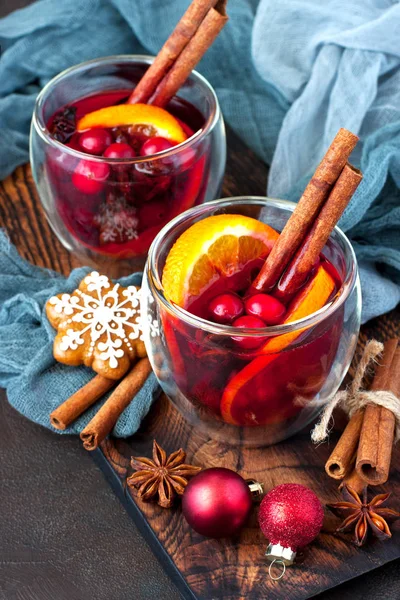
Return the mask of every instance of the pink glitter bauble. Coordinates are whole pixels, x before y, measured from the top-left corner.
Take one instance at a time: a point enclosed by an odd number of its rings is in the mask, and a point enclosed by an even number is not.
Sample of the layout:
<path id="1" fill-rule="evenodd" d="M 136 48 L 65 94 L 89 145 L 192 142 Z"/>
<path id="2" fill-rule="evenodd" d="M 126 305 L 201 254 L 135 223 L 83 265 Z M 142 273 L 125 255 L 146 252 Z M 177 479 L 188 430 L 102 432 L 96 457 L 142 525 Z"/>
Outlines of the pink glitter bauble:
<path id="1" fill-rule="evenodd" d="M 322 527 L 324 515 L 323 508 L 317 496 L 310 489 L 298 484 L 282 484 L 272 489 L 263 499 L 260 506 L 258 518 L 261 530 L 271 544 L 279 544 L 294 551 L 308 544 L 318 535 Z"/>
<path id="2" fill-rule="evenodd" d="M 188 483 L 182 498 L 182 508 L 183 514 L 190 526 L 199 533 L 208 537 L 217 538 L 235 535 L 244 525 L 248 518 L 252 505 L 252 496 L 248 485 L 240 475 L 230 469 L 222 468 L 208 468 L 197 475 Z"/>

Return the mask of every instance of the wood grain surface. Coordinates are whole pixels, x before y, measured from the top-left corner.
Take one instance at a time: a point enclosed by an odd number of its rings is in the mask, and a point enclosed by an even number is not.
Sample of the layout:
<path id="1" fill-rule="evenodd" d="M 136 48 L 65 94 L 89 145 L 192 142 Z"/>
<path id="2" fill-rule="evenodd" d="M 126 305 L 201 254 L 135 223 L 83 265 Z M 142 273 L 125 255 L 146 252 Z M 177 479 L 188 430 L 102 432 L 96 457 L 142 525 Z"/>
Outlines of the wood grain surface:
<path id="1" fill-rule="evenodd" d="M 145 503 L 137 499 L 136 494 L 124 485 L 125 478 L 131 473 L 128 462 L 130 456 L 150 456 L 153 437 L 170 453 L 183 445 L 190 463 L 204 467 L 223 466 L 239 472 L 246 479 L 255 479 L 263 484 L 266 491 L 281 483 L 300 483 L 313 489 L 323 504 L 341 499 L 336 482 L 326 476 L 323 466 L 338 436 L 333 435 L 330 443 L 317 448 L 312 445 L 307 431 L 275 446 L 261 449 L 242 449 L 238 452 L 235 448 L 223 445 L 201 435 L 189 425 L 163 396 L 143 424 L 139 432 L 128 440 L 110 440 L 103 447 L 106 464 L 98 457 L 99 465 L 107 472 L 109 464 L 117 476 L 109 479 L 137 523 L 143 518 L 142 532 L 169 572 L 185 598 L 207 600 L 215 599 L 232 600 L 288 599 L 295 600 L 306 599 L 397 558 L 400 556 L 400 525 L 392 527 L 398 534 L 386 543 L 373 542 L 361 550 L 349 543 L 349 536 L 335 534 L 334 531 L 340 521 L 326 511 L 324 527 L 318 538 L 299 555 L 296 564 L 289 569 L 284 579 L 277 584 L 268 578 L 268 566 L 263 557 L 267 544 L 258 526 L 255 507 L 247 526 L 238 537 L 226 540 L 209 540 L 191 530 L 182 516 L 179 504 L 175 510 L 163 509 L 152 503 Z M 375 488 L 376 493 L 389 489 L 393 491 L 394 504 L 399 510 L 400 480 L 400 450 L 396 449 L 389 485 Z M 165 550 L 169 557 L 162 556 Z"/>
<path id="2" fill-rule="evenodd" d="M 293 481 L 307 485 L 314 489 L 324 503 L 338 497 L 335 482 L 324 475 L 323 465 L 335 441 L 333 436 L 330 444 L 316 448 L 311 445 L 308 431 L 276 446 L 262 450 L 236 450 L 203 438 L 189 427 L 163 396 L 153 407 L 138 433 L 131 440 L 105 444 L 103 454 L 99 451 L 95 457 L 111 483 L 184 596 L 189 598 L 230 600 L 272 598 L 308 598 L 351 578 L 371 570 L 400 556 L 399 534 L 385 544 L 375 543 L 362 550 L 356 549 L 341 537 L 329 533 L 335 522 L 332 516 L 327 518 L 323 533 L 304 553 L 297 564 L 278 585 L 268 579 L 263 553 L 266 543 L 257 527 L 255 510 L 248 526 L 237 539 L 217 541 L 204 539 L 189 529 L 181 515 L 179 506 L 176 510 L 164 510 L 155 505 L 137 502 L 124 485 L 129 455 L 149 455 L 154 436 L 169 452 L 182 446 L 187 450 L 189 460 L 204 467 L 225 466 L 239 471 L 243 476 L 255 478 L 264 483 L 266 491 L 278 483 Z M 5 227 L 22 255 L 35 264 L 66 273 L 79 264 L 60 244 L 47 224 L 37 196 L 29 166 L 20 168 L 0 185 L 0 225 Z M 228 167 L 223 192 L 224 196 L 263 194 L 266 186 L 267 168 L 230 133 Z M 359 350 L 367 338 L 372 335 L 382 340 L 399 333 L 398 311 L 371 322 L 363 328 Z M 394 458 L 389 488 L 400 498 L 399 451 Z"/>

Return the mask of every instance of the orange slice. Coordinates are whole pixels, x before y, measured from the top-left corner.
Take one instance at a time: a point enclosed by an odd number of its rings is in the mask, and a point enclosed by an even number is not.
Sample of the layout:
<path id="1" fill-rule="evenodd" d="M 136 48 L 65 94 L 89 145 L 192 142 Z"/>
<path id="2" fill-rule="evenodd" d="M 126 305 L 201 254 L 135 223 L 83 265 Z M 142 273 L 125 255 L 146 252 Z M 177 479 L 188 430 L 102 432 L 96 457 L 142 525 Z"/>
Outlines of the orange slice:
<path id="1" fill-rule="evenodd" d="M 293 332 L 270 338 L 259 351 L 264 355 L 259 356 L 248 364 L 230 380 L 225 389 L 221 401 L 221 413 L 224 421 L 237 425 L 251 425 L 244 415 L 242 423 L 232 414 L 236 403 L 243 401 L 243 394 L 246 394 L 246 385 L 250 385 L 249 390 L 251 391 L 252 380 L 256 377 L 286 348 L 299 337 L 306 328 L 300 328 Z M 314 276 L 293 301 L 288 310 L 284 323 L 290 323 L 303 318 L 315 312 L 324 306 L 335 289 L 335 281 L 325 268 L 321 265 Z M 273 422 L 273 417 L 268 419 L 269 423 Z M 276 407 L 276 414 L 280 409 Z M 278 420 L 282 418 L 280 414 Z"/>
<path id="2" fill-rule="evenodd" d="M 82 131 L 93 128 L 109 128 L 127 126 L 133 126 L 149 128 L 153 136 L 159 136 L 176 143 L 180 143 L 186 140 L 187 136 L 176 118 L 172 116 L 169 112 L 159 107 L 143 104 L 137 104 L 133 105 L 125 104 L 121 104 L 100 109 L 87 114 L 80 119 L 77 124 L 77 131 Z"/>
<path id="3" fill-rule="evenodd" d="M 306 317 L 319 310 L 325 305 L 335 288 L 335 281 L 324 266 L 320 266 L 314 276 L 293 300 L 290 306 L 286 317 L 283 323 L 290 323 Z M 267 342 L 261 350 L 261 352 L 270 354 L 278 352 L 284 349 L 300 335 L 306 328 L 302 328 L 295 331 L 272 338 Z"/>
<path id="4" fill-rule="evenodd" d="M 171 301 L 182 307 L 187 307 L 191 300 L 198 296 L 221 277 L 228 277 L 240 272 L 247 263 L 265 256 L 269 253 L 279 234 L 269 226 L 255 219 L 240 215 L 228 214 L 211 216 L 194 224 L 183 233 L 174 244 L 168 255 L 163 273 L 162 281 L 166 297 Z"/>

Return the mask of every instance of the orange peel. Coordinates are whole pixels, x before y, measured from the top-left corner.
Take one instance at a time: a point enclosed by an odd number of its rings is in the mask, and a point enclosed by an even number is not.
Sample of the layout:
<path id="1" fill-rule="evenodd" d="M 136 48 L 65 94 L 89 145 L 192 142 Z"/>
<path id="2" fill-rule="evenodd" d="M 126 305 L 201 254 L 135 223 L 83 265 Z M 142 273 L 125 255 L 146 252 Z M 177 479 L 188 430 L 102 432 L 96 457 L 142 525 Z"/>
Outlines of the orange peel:
<path id="1" fill-rule="evenodd" d="M 181 143 L 187 139 L 187 135 L 177 119 L 166 110 L 155 106 L 143 104 L 121 104 L 102 108 L 87 114 L 80 119 L 77 124 L 77 131 L 80 132 L 93 128 L 110 128 L 128 126 L 146 127 L 154 130 L 154 135 L 165 138 L 176 143 Z"/>
<path id="2" fill-rule="evenodd" d="M 241 215 L 229 214 L 222 214 L 208 217 L 192 225 L 180 236 L 168 254 L 163 273 L 162 282 L 166 298 L 181 307 L 186 308 L 192 299 L 198 296 L 221 277 L 228 277 L 238 272 L 248 263 L 253 260 L 264 257 L 269 253 L 279 234 L 269 226 L 253 218 Z"/>

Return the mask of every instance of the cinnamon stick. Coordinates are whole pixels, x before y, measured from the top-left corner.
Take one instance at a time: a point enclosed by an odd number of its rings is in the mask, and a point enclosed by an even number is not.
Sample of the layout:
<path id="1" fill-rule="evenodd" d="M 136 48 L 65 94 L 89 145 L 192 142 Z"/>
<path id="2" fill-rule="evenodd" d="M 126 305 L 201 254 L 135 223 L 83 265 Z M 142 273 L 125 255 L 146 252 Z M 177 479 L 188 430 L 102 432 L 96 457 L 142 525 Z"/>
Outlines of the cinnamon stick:
<path id="1" fill-rule="evenodd" d="M 57 408 L 50 414 L 50 422 L 57 430 L 64 430 L 84 412 L 115 385 L 116 381 L 106 378 L 101 375 L 97 375 Z"/>
<path id="2" fill-rule="evenodd" d="M 277 298 L 288 299 L 302 286 L 316 262 L 329 237 L 351 199 L 362 179 L 362 173 L 357 169 L 348 163 L 344 167 L 330 194 L 301 246 L 290 263 L 278 284 L 276 292 Z"/>
<path id="3" fill-rule="evenodd" d="M 365 481 L 360 477 L 354 468 L 344 479 L 339 486 L 339 490 L 341 490 L 344 484 L 349 486 L 359 494 L 360 494 L 367 485 Z"/>
<path id="4" fill-rule="evenodd" d="M 252 285 L 252 291 L 268 291 L 275 286 L 293 256 L 300 246 L 323 204 L 326 200 L 332 188 L 345 166 L 350 155 L 357 143 L 359 138 L 348 130 L 341 128 L 334 139 L 303 193 L 296 207 L 267 258 L 263 267 Z"/>
<path id="5" fill-rule="evenodd" d="M 355 413 L 349 421 L 336 446 L 326 463 L 325 468 L 327 474 L 334 479 L 342 479 L 350 473 L 355 461 L 360 434 L 364 416 L 364 411 L 360 410 Z"/>
<path id="6" fill-rule="evenodd" d="M 225 10 L 226 0 L 219 0 L 215 8 L 211 9 L 198 29 L 196 33 L 174 63 L 170 70 L 161 81 L 150 100 L 149 103 L 156 106 L 162 107 L 168 104 L 168 103 L 184 83 L 191 72 L 212 44 L 228 20 Z"/>
<path id="7" fill-rule="evenodd" d="M 140 103 L 148 103 L 160 106 L 165 106 L 185 81 L 193 69 L 211 45 L 228 20 L 225 10 L 226 6 L 226 0 L 194 0 L 183 16 L 155 59 L 138 84 L 128 100 L 129 104 Z"/>
<path id="8" fill-rule="evenodd" d="M 386 408 L 371 404 L 366 407 L 363 422 L 356 462 L 356 469 L 359 476 L 367 483 L 371 485 L 380 485 L 387 481 L 389 473 L 395 430 L 395 418 L 392 412 Z M 392 392 L 395 396 L 400 397 L 400 350 L 397 339 L 391 339 L 384 344 L 384 351 L 371 387 L 372 391 L 384 390 Z"/>
<path id="9" fill-rule="evenodd" d="M 133 368 L 124 378 L 97 413 L 80 434 L 85 449 L 90 450 L 95 450 L 98 446 L 112 430 L 123 410 L 128 406 L 132 399 L 144 384 L 151 371 L 151 366 L 148 358 L 144 358 L 137 362 Z"/>

